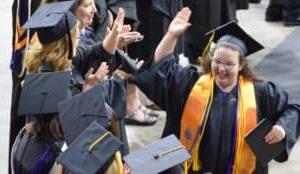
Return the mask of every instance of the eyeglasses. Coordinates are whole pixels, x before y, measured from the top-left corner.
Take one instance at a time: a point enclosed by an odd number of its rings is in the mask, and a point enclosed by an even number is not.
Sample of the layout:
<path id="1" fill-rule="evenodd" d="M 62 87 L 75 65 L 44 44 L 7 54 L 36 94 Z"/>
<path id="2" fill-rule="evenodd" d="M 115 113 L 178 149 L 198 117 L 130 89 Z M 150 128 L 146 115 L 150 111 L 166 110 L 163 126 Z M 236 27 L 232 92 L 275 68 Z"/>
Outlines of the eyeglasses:
<path id="1" fill-rule="evenodd" d="M 217 67 L 223 66 L 226 70 L 230 70 L 236 66 L 236 64 L 222 62 L 222 61 L 214 59 L 212 59 L 212 66 L 216 66 L 214 67 L 219 66 Z"/>

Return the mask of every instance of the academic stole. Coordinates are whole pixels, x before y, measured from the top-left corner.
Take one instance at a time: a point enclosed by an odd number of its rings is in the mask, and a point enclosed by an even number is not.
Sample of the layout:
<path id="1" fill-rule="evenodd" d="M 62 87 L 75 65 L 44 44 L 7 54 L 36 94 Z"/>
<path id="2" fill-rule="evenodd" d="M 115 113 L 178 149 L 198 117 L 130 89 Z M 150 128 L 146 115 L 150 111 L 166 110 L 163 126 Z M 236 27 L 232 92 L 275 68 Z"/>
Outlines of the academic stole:
<path id="1" fill-rule="evenodd" d="M 208 119 L 213 98 L 214 79 L 211 74 L 205 74 L 200 77 L 194 86 L 190 93 L 186 103 L 184 109 L 181 121 L 180 140 L 181 142 L 192 155 L 192 158 L 189 162 L 188 168 L 192 167 L 193 172 L 201 170 L 201 162 L 199 158 L 199 147 L 205 131 L 206 123 Z M 241 75 L 239 78 L 238 100 L 237 131 L 237 135 L 234 155 L 233 174 L 250 174 L 255 170 L 256 164 L 256 160 L 255 156 L 250 149 L 248 145 L 244 140 L 245 135 L 252 129 L 256 127 L 257 123 L 257 116 L 255 92 L 253 82 L 245 79 Z"/>

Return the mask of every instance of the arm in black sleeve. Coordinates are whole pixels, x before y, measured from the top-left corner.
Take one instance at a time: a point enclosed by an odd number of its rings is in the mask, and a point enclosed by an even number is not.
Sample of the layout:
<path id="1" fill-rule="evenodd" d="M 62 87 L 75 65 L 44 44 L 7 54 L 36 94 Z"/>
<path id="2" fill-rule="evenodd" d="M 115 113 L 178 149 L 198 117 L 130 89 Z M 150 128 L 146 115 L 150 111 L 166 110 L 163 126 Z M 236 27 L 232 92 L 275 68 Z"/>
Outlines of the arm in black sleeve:
<path id="1" fill-rule="evenodd" d="M 280 126 L 285 130 L 286 134 L 285 143 L 286 141 L 286 147 L 284 151 L 279 155 L 275 159 L 276 161 L 281 162 L 288 160 L 288 156 L 296 142 L 299 136 L 300 132 L 300 123 L 299 119 L 300 113 L 300 104 L 299 100 L 294 99 L 291 95 L 289 95 L 287 91 L 275 84 L 270 82 L 264 85 L 264 95 L 262 95 L 264 99 L 265 107 L 265 113 L 267 117 L 270 117 L 270 119 L 276 121 L 276 124 Z"/>
<path id="2" fill-rule="evenodd" d="M 76 49 L 76 54 L 73 58 L 73 64 L 83 76 L 84 76 L 89 69 L 89 68 L 93 67 L 95 71 L 100 66 L 101 62 L 107 62 L 107 63 L 111 70 L 114 70 L 116 66 L 115 57 L 115 55 L 112 55 L 106 51 L 103 47 L 102 43 L 97 43 L 89 45 L 84 43 L 83 41 L 80 41 Z"/>

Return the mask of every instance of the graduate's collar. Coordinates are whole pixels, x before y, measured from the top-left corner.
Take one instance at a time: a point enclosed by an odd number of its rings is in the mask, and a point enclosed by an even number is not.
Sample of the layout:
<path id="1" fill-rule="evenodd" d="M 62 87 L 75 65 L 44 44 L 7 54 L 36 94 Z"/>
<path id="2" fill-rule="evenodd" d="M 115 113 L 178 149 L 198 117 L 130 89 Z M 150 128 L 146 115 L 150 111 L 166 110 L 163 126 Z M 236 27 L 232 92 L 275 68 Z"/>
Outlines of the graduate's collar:
<path id="1" fill-rule="evenodd" d="M 235 97 L 237 97 L 238 87 L 238 82 L 230 92 L 226 92 L 222 91 L 216 83 L 214 83 L 214 93 L 215 97 L 217 95 L 227 96 L 232 95 Z"/>

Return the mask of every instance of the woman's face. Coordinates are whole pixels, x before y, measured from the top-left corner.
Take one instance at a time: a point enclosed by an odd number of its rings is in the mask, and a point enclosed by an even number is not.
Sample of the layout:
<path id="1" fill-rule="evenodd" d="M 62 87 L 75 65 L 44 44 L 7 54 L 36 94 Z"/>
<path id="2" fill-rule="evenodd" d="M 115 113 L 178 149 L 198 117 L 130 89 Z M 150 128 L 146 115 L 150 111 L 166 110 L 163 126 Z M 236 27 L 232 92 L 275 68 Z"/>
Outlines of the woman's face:
<path id="1" fill-rule="evenodd" d="M 80 22 L 82 27 L 85 27 L 91 25 L 93 20 L 94 15 L 96 12 L 97 11 L 95 5 L 94 0 L 83 0 L 81 4 L 77 7 L 75 13 Z"/>
<path id="2" fill-rule="evenodd" d="M 243 68 L 241 67 L 239 59 L 240 53 L 230 48 L 224 47 L 220 47 L 215 50 L 212 60 L 211 65 L 212 75 L 214 76 L 216 84 L 222 89 L 226 89 L 231 88 L 230 90 L 234 87 L 237 81 L 239 71 Z"/>

